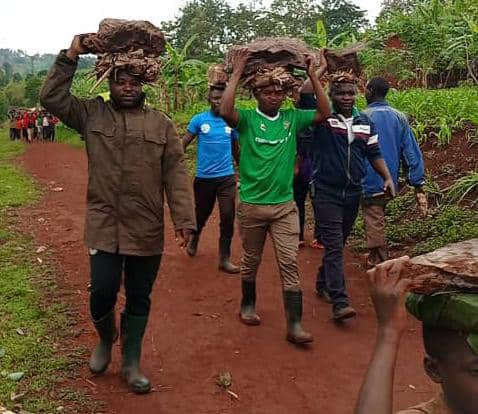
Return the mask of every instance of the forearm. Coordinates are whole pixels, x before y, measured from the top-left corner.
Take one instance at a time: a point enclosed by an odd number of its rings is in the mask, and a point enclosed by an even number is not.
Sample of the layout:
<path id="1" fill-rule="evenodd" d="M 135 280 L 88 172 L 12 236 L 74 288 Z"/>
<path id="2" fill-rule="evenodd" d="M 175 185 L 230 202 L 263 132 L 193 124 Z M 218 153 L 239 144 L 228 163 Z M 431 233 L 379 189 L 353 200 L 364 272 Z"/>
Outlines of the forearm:
<path id="1" fill-rule="evenodd" d="M 185 151 L 187 147 L 192 141 L 195 137 L 195 136 L 188 132 L 187 132 L 185 136 L 184 136 L 182 140 L 183 148 Z"/>
<path id="2" fill-rule="evenodd" d="M 81 132 L 84 119 L 86 115 L 86 108 L 82 101 L 72 95 L 70 91 L 77 65 L 76 61 L 69 58 L 66 52 L 62 51 L 58 56 L 55 62 L 49 71 L 45 81 L 40 92 L 40 103 L 49 111 L 54 114 L 64 122 L 78 131 Z"/>
<path id="3" fill-rule="evenodd" d="M 238 142 L 236 141 L 238 140 L 234 140 L 232 146 L 232 154 L 237 166 L 239 166 L 240 160 L 240 147 Z"/>
<path id="4" fill-rule="evenodd" d="M 310 77 L 310 81 L 312 85 L 316 98 L 316 112 L 315 123 L 319 123 L 324 120 L 331 116 L 331 112 L 330 108 L 329 101 L 322 87 L 318 77 L 314 75 Z"/>
<path id="5" fill-rule="evenodd" d="M 222 98 L 220 108 L 220 115 L 231 127 L 235 127 L 237 123 L 236 117 L 234 116 L 235 112 L 235 98 L 236 90 L 238 86 L 240 81 L 241 73 L 237 71 L 234 71 L 227 85 Z"/>
<path id="6" fill-rule="evenodd" d="M 399 345 L 401 336 L 401 332 L 388 332 L 385 330 L 378 330 L 377 339 L 373 355 L 365 378 L 361 388 L 355 409 L 354 414 L 392 414 L 393 406 L 393 392 L 394 374 Z"/>
<path id="7" fill-rule="evenodd" d="M 170 126 L 167 133 L 167 143 L 163 154 L 162 165 L 162 178 L 167 198 L 173 224 L 175 229 L 188 229 L 195 230 L 196 226 L 191 180 L 188 174 L 184 158 L 184 154 L 181 142 L 174 127 Z"/>
<path id="8" fill-rule="evenodd" d="M 384 179 L 382 180 L 387 180 L 391 179 L 391 176 L 387 166 L 383 158 L 376 158 L 371 162 L 372 166 L 377 173 Z"/>

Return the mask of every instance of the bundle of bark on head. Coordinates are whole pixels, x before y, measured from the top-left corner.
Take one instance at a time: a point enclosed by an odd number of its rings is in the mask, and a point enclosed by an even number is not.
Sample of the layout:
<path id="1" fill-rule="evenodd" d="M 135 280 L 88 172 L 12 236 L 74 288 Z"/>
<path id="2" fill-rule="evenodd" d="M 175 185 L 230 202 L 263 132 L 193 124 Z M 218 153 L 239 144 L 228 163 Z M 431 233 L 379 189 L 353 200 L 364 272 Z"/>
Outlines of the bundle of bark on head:
<path id="1" fill-rule="evenodd" d="M 253 90 L 270 85 L 278 85 L 282 87 L 285 92 L 292 95 L 303 83 L 304 78 L 299 76 L 295 73 L 295 69 L 307 70 L 307 65 L 304 54 L 315 54 L 319 62 L 319 51 L 310 49 L 303 41 L 297 39 L 281 38 L 263 38 L 255 41 L 244 46 L 235 46 L 226 54 L 226 67 L 228 72 L 232 71 L 234 64 L 234 57 L 237 50 L 246 47 L 250 52 L 250 57 L 243 72 L 241 79 L 242 86 L 248 89 Z"/>
<path id="2" fill-rule="evenodd" d="M 362 70 L 357 55 L 359 51 L 365 48 L 365 43 L 357 43 L 346 48 L 337 50 L 329 49 L 325 49 L 324 53 L 327 63 L 327 67 L 329 74 L 336 73 L 344 73 L 344 72 L 353 74 L 357 78 L 361 77 Z"/>
<path id="3" fill-rule="evenodd" d="M 228 81 L 228 75 L 226 72 L 226 68 L 225 64 L 213 64 L 208 69 L 208 86 L 218 88 L 225 88 Z"/>
<path id="4" fill-rule="evenodd" d="M 410 259 L 410 264 L 406 270 L 406 276 L 412 279 L 411 291 L 418 294 L 431 295 L 445 292 L 478 293 L 478 239 L 473 239 L 449 245 L 424 255 Z"/>
<path id="5" fill-rule="evenodd" d="M 155 81 L 159 73 L 161 65 L 160 55 L 164 51 L 165 45 L 164 33 L 148 21 L 132 21 L 116 19 L 105 19 L 100 22 L 98 33 L 86 35 L 82 38 L 82 45 L 91 53 L 96 54 L 98 58 L 95 68 L 97 79 L 102 80 L 113 75 L 119 70 L 125 70 L 129 73 L 139 78 L 146 83 L 151 83 Z"/>

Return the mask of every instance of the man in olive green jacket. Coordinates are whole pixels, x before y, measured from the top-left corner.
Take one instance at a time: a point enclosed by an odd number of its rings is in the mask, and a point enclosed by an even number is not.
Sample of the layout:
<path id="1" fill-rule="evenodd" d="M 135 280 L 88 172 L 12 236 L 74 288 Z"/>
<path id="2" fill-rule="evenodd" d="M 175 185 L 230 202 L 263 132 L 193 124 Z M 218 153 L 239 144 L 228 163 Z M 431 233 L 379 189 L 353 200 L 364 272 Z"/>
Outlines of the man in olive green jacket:
<path id="1" fill-rule="evenodd" d="M 184 248 L 192 231 L 196 228 L 192 187 L 184 162 L 182 145 L 172 122 L 166 115 L 145 106 L 142 79 L 129 73 L 127 69 L 112 70 L 109 83 L 111 101 L 106 102 L 101 98 L 86 100 L 72 96 L 70 90 L 79 55 L 86 52 L 79 36 L 75 36 L 69 49 L 60 53 L 51 69 L 43 86 L 40 98 L 43 106 L 84 137 L 88 156 L 88 178 L 85 242 L 90 251 L 91 283 L 90 310 L 100 340 L 90 359 L 90 368 L 93 373 L 102 374 L 110 363 L 112 346 L 118 335 L 115 322 L 115 306 L 124 268 L 126 301 L 125 309 L 121 315 L 122 373 L 132 390 L 137 393 L 147 393 L 151 387 L 149 380 L 140 372 L 139 365 L 142 340 L 147 323 L 150 307 L 150 294 L 160 263 L 164 239 L 164 191 L 166 193 L 177 240 Z"/>

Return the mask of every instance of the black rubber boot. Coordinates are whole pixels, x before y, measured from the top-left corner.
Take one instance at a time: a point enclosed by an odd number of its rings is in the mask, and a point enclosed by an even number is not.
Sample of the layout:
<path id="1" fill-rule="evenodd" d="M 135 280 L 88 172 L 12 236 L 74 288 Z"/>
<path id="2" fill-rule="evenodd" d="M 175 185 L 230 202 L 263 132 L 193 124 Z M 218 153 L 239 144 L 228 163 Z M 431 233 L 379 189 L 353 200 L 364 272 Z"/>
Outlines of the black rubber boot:
<path id="1" fill-rule="evenodd" d="M 219 238 L 219 269 L 224 271 L 224 272 L 232 274 L 236 274 L 240 272 L 240 268 L 232 263 L 231 263 L 230 259 L 231 245 L 231 239 Z"/>
<path id="2" fill-rule="evenodd" d="M 240 313 L 240 318 L 243 323 L 247 325 L 260 325 L 260 318 L 257 314 L 255 310 L 256 296 L 256 285 L 255 281 L 246 281 L 242 280 L 242 297 Z"/>
<path id="3" fill-rule="evenodd" d="M 314 340 L 311 334 L 303 330 L 301 325 L 302 313 L 302 291 L 284 291 L 283 293 L 285 310 L 287 323 L 287 334 L 286 339 L 290 342 L 297 344 L 311 343 Z"/>
<path id="4" fill-rule="evenodd" d="M 102 374 L 107 368 L 111 360 L 111 356 L 113 343 L 118 339 L 118 332 L 116 326 L 114 309 L 98 321 L 93 321 L 100 340 L 91 355 L 89 365 L 90 371 L 95 374 Z"/>
<path id="5" fill-rule="evenodd" d="M 148 319 L 148 317 L 133 316 L 122 312 L 121 317 L 121 335 L 122 357 L 122 376 L 126 379 L 131 390 L 135 393 L 139 394 L 148 393 L 151 389 L 150 381 L 144 376 L 139 367 L 141 355 L 142 342 Z"/>
<path id="6" fill-rule="evenodd" d="M 190 239 L 187 245 L 186 250 L 187 254 L 192 257 L 196 255 L 197 253 L 198 244 L 199 240 L 199 234 L 197 233 L 193 233 L 195 234 L 192 234 Z"/>

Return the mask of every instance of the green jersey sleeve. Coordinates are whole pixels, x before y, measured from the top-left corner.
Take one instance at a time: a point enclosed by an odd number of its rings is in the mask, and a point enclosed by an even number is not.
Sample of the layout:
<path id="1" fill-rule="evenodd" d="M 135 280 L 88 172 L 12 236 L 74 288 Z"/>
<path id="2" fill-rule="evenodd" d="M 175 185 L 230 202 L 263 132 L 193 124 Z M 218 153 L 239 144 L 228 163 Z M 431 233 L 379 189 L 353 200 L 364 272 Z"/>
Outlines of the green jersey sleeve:
<path id="1" fill-rule="evenodd" d="M 303 110 L 297 109 L 294 111 L 295 113 L 297 125 L 297 132 L 300 132 L 306 129 L 313 124 L 315 117 L 316 111 L 314 110 Z"/>
<path id="2" fill-rule="evenodd" d="M 237 109 L 237 111 L 239 115 L 239 120 L 236 129 L 239 133 L 243 132 L 247 127 L 248 123 L 250 122 L 250 118 L 251 110 L 249 109 Z"/>

